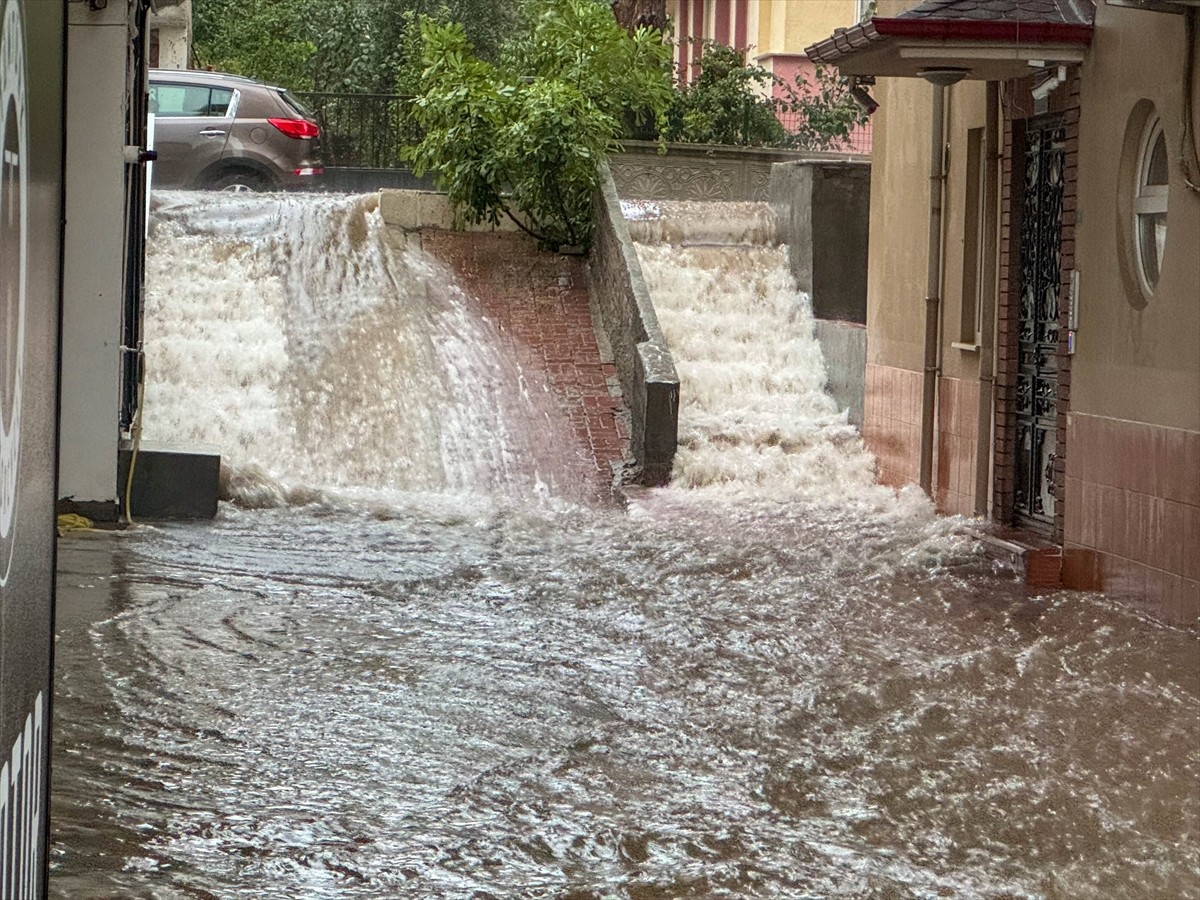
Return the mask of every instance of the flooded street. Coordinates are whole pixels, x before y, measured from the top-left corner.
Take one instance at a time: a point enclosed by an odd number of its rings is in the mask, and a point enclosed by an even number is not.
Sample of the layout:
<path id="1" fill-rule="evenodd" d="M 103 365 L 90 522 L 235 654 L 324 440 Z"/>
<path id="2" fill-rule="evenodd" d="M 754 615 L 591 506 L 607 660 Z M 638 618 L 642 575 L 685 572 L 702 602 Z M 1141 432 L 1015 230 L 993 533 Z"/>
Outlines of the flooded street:
<path id="1" fill-rule="evenodd" d="M 53 890 L 56 897 L 1197 897 L 1197 794 L 1200 699 L 1194 636 L 1137 619 L 1099 599 L 1066 594 L 1031 598 L 972 564 L 940 571 L 906 539 L 878 533 L 851 550 L 841 529 L 786 509 L 739 508 L 717 515 L 683 505 L 650 508 L 628 520 L 618 512 L 493 506 L 478 498 L 416 498 L 390 520 L 346 513 L 226 510 L 217 523 L 78 537 L 63 543 L 55 772 Z"/>
<path id="2" fill-rule="evenodd" d="M 533 388 L 510 412 L 474 383 L 498 384 L 512 359 L 462 336 L 488 334 L 431 261 L 399 256 L 380 239 L 370 211 L 330 199 L 210 199 L 160 213 L 149 265 L 147 427 L 152 439 L 220 443 L 229 498 L 214 521 L 84 533 L 60 540 L 50 894 L 57 898 L 1200 898 L 1200 671 L 1196 633 L 1160 625 L 1094 594 L 1034 594 L 994 570 L 960 520 L 937 518 L 918 490 L 897 493 L 872 483 L 870 457 L 823 390 L 810 310 L 779 276 L 772 254 L 640 248 L 683 382 L 679 461 L 673 486 L 631 493 L 626 507 L 574 490 L 550 408 Z M 341 221 L 356 255 L 347 272 L 328 272 L 331 288 L 302 278 L 266 228 L 329 246 L 296 222 Z M 345 284 L 377 265 L 393 287 L 344 305 Z M 321 396 L 320 385 L 360 386 L 365 410 Z M 405 399 L 401 428 L 386 414 Z M 352 425 L 344 447 L 326 444 Z"/>

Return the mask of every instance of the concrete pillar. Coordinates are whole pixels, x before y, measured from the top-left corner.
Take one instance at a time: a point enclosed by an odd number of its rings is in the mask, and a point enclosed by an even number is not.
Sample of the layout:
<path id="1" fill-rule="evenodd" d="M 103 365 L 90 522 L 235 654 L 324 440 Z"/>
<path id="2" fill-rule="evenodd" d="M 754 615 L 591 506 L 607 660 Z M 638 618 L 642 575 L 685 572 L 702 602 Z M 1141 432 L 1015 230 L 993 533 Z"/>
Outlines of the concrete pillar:
<path id="1" fill-rule="evenodd" d="M 71 501 L 67 506 L 100 519 L 116 517 L 119 426 L 120 345 L 125 264 L 125 167 L 123 152 L 127 102 L 127 65 L 130 30 L 128 3 L 112 2 L 97 10 L 85 3 L 68 3 L 66 104 L 68 123 L 66 145 L 59 498 Z"/>
<path id="2" fill-rule="evenodd" d="M 152 34 L 157 32 L 157 67 L 169 69 L 188 69 L 190 64 L 192 40 L 192 0 L 157 0 L 156 7 L 158 12 L 152 12 L 148 23 Z"/>

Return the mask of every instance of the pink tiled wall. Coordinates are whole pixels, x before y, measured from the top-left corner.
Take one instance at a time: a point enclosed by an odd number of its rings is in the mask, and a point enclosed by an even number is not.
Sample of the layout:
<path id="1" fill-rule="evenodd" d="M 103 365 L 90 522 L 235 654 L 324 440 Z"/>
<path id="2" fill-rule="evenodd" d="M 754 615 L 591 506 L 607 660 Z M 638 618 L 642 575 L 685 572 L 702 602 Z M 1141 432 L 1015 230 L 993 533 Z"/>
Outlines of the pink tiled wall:
<path id="1" fill-rule="evenodd" d="M 866 371 L 863 432 L 864 442 L 877 458 L 877 478 L 882 483 L 897 487 L 919 481 L 922 373 L 876 364 L 867 364 Z"/>
<path id="2" fill-rule="evenodd" d="M 938 415 L 938 450 L 936 460 L 936 502 L 938 511 L 949 514 L 973 515 L 974 509 L 975 468 L 979 389 L 977 382 L 943 377 L 939 382 Z"/>
<path id="3" fill-rule="evenodd" d="M 1145 603 L 1148 612 L 1178 623 L 1194 624 L 1200 616 L 1200 433 L 1108 418 L 1071 413 L 1068 420 L 1063 580 L 1067 587 L 1104 590 L 1108 594 Z"/>

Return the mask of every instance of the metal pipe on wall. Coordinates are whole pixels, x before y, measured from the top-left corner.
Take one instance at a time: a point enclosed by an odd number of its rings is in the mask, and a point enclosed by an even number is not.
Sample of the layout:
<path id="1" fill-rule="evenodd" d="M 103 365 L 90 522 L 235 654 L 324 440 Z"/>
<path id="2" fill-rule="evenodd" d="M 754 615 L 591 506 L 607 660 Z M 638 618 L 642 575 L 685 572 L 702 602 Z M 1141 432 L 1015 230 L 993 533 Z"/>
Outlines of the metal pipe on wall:
<path id="1" fill-rule="evenodd" d="M 920 485 L 927 495 L 933 496 L 932 485 L 939 342 L 942 218 L 943 212 L 944 175 L 945 85 L 933 84 L 930 144 L 930 210 L 928 228 L 928 255 L 924 351 L 920 460 Z"/>
<path id="2" fill-rule="evenodd" d="M 989 506 L 994 390 L 994 338 L 996 299 L 998 291 L 998 248 L 999 212 L 998 205 L 1000 156 L 998 135 L 999 101 L 999 83 L 989 80 L 986 85 L 983 143 L 985 174 L 983 205 L 984 226 L 983 247 L 983 268 L 981 272 L 979 354 L 979 393 L 975 467 L 974 513 L 978 516 L 986 516 Z"/>

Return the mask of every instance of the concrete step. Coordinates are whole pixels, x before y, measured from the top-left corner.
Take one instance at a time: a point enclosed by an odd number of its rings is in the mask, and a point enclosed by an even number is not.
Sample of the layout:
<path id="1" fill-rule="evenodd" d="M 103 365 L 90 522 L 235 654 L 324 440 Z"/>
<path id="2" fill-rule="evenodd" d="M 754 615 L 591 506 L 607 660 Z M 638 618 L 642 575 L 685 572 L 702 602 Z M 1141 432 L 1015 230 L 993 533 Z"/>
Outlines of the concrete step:
<path id="1" fill-rule="evenodd" d="M 219 489 L 220 455 L 212 450 L 143 445 L 139 449 L 134 463 L 130 507 L 133 519 L 211 519 L 216 515 Z M 119 454 L 119 493 L 123 504 L 132 452 L 131 448 L 123 447 Z"/>
<path id="2" fill-rule="evenodd" d="M 1019 529 L 1007 529 L 985 530 L 975 530 L 975 535 L 983 546 L 987 555 L 1011 570 L 1026 584 L 1032 587 L 1051 589 L 1062 587 L 1062 548 L 1036 533 Z"/>

